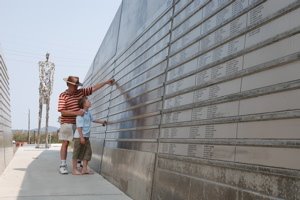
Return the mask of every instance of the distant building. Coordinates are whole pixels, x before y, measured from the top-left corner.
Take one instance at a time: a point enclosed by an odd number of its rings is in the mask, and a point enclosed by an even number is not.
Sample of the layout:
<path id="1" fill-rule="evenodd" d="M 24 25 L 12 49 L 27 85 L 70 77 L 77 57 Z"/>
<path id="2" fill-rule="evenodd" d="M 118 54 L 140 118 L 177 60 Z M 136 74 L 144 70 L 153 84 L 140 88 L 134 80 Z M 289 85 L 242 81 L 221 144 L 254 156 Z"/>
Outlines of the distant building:
<path id="1" fill-rule="evenodd" d="M 11 119 L 10 98 L 10 93 L 9 82 L 8 71 L 3 58 L 3 54 L 0 50 L 0 175 L 4 170 L 5 168 L 13 157 L 12 131 L 11 130 Z"/>

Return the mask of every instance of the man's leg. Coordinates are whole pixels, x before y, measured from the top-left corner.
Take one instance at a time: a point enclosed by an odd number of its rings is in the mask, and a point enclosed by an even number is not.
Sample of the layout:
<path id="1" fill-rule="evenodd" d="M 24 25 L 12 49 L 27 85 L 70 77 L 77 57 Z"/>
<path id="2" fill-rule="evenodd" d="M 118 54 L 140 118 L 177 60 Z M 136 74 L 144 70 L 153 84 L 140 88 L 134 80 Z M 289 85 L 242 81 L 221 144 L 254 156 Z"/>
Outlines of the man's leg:
<path id="1" fill-rule="evenodd" d="M 67 156 L 67 150 L 69 143 L 69 141 L 65 140 L 62 143 L 62 144 L 60 152 L 61 161 L 60 168 L 60 173 L 63 174 L 68 174 L 67 166 L 66 162 Z"/>
<path id="2" fill-rule="evenodd" d="M 67 158 L 67 150 L 69 143 L 69 141 L 65 140 L 62 142 L 60 153 L 61 160 L 66 160 Z"/>

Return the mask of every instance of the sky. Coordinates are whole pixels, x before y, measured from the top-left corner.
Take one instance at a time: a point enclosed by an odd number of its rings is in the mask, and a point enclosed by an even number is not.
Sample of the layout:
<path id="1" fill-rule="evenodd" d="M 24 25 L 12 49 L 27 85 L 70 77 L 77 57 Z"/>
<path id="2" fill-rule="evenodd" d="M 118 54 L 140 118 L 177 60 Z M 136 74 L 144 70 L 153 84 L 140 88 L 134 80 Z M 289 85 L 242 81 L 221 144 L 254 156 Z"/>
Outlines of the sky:
<path id="1" fill-rule="evenodd" d="M 30 129 L 38 128 L 39 92 L 39 69 L 38 62 L 46 60 L 46 52 L 50 53 L 49 61 L 55 63 L 54 83 L 50 101 L 49 122 L 49 126 L 59 127 L 57 120 L 60 114 L 57 110 L 58 97 L 60 93 L 67 89 L 66 83 L 62 79 L 71 75 L 77 75 L 83 81 L 103 39 L 121 3 L 121 0 L 53 0 L 49 1 L 43 0 L 0 0 L 0 52 L 8 69 L 9 80 L 12 129 L 28 129 L 29 114 L 30 112 Z M 42 125 L 44 128 L 46 118 L 45 116 L 46 108 L 44 104 L 43 108 Z"/>

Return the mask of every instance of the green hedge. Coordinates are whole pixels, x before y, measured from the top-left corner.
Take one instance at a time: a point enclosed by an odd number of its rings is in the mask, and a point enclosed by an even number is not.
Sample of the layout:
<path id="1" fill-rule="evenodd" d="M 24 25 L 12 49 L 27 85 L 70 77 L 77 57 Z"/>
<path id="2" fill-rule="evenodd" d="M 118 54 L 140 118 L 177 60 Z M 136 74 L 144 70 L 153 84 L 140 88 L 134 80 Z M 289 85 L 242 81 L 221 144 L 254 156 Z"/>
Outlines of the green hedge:
<path id="1" fill-rule="evenodd" d="M 22 131 L 15 131 L 13 134 L 13 140 L 15 140 L 17 142 L 27 142 L 28 140 L 28 132 Z M 50 132 L 48 133 L 49 137 L 49 143 L 60 143 L 60 141 L 58 139 L 58 133 L 56 132 Z M 37 135 L 36 131 L 35 133 L 31 131 L 29 134 L 30 138 L 30 143 L 32 144 L 36 143 L 34 141 L 34 137 L 37 142 Z M 45 133 L 41 133 L 40 136 L 40 144 L 45 143 L 46 134 Z M 50 138 L 51 135 L 51 140 Z"/>

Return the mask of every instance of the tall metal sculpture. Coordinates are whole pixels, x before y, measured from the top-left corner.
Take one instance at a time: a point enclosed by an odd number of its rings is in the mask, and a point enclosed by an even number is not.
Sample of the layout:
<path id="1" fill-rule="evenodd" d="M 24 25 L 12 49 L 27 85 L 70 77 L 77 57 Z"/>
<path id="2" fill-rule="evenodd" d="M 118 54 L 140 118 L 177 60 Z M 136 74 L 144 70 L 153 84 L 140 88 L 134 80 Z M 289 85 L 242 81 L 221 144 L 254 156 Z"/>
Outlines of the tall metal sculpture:
<path id="1" fill-rule="evenodd" d="M 45 147 L 47 148 L 49 147 L 48 142 L 48 127 L 49 111 L 50 105 L 49 107 L 50 101 L 50 97 L 52 93 L 53 82 L 55 67 L 54 63 L 50 62 L 49 61 L 49 53 L 47 53 L 46 56 L 46 61 L 40 61 L 39 64 L 39 76 L 40 80 L 39 93 L 39 111 L 38 134 L 37 132 L 38 139 L 37 143 L 36 148 L 39 148 L 40 140 L 40 133 L 41 125 L 42 113 L 43 105 L 46 104 L 46 119 L 45 132 L 46 136 L 45 143 Z"/>

